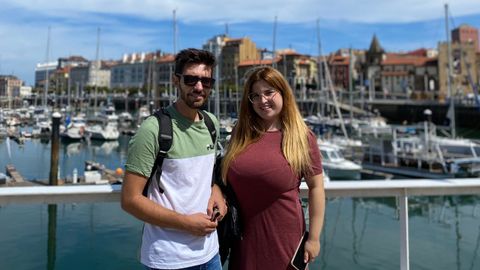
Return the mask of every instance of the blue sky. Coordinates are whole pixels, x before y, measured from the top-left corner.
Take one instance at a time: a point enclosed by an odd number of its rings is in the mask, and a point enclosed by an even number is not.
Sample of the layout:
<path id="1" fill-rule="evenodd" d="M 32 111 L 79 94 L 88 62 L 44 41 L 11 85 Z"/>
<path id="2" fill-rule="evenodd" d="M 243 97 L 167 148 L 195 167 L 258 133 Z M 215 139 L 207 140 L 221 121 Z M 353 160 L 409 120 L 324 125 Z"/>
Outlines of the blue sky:
<path id="1" fill-rule="evenodd" d="M 322 50 L 324 54 L 343 48 L 367 49 L 373 34 L 377 35 L 383 47 L 388 51 L 407 51 L 422 47 L 435 48 L 438 42 L 445 40 L 444 0 L 338 0 L 334 1 L 320 0 L 231 0 L 227 1 L 211 0 L 84 0 L 80 1 L 66 0 L 3 0 L 0 12 L 0 74 L 14 74 L 31 85 L 34 80 L 34 69 L 36 64 L 47 59 L 47 28 L 51 26 L 49 61 L 71 55 L 80 55 L 91 60 L 95 59 L 97 28 L 101 28 L 100 43 L 100 59 L 119 59 L 126 53 L 160 50 L 173 53 L 173 10 L 176 9 L 177 27 L 177 50 L 188 47 L 200 47 L 207 40 L 217 34 L 225 33 L 227 23 L 230 37 L 249 37 L 261 48 L 272 49 L 274 19 L 277 15 L 276 49 L 292 48 L 301 53 L 318 56 L 317 23 L 319 19 Z M 466 23 L 480 29 L 480 3 L 472 0 L 450 0 L 450 28 Z"/>

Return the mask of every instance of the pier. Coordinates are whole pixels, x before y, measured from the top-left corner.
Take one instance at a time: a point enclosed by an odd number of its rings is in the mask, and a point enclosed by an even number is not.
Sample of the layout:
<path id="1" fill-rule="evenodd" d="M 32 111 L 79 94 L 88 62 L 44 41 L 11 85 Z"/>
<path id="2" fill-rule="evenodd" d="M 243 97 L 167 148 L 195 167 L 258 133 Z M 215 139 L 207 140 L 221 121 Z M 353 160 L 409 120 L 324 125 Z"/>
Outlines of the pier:
<path id="1" fill-rule="evenodd" d="M 10 164 L 9 164 L 7 165 L 6 166 L 6 172 L 9 177 L 11 177 L 12 181 L 16 183 L 24 183 L 25 181 L 23 177 L 16 169 L 14 165 Z"/>

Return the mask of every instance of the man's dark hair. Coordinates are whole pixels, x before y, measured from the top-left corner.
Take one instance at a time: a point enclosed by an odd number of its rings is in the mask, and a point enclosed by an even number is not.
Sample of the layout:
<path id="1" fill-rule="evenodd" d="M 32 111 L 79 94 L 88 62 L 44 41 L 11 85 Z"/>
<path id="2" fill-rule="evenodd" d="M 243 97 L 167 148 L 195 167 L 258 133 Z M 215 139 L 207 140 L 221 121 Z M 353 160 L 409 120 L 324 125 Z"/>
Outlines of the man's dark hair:
<path id="1" fill-rule="evenodd" d="M 189 48 L 180 51 L 175 58 L 175 74 L 182 74 L 185 66 L 191 64 L 204 64 L 212 69 L 212 77 L 213 73 L 214 67 L 216 63 L 215 56 L 210 52 L 205 50 L 201 50 L 193 48 Z"/>

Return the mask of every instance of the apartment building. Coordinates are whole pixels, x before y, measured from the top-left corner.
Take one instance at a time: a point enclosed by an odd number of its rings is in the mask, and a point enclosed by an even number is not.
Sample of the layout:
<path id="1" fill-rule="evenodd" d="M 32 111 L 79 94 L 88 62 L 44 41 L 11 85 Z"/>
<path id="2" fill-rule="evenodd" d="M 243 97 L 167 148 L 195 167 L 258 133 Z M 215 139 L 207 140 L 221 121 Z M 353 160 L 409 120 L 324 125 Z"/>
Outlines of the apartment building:
<path id="1" fill-rule="evenodd" d="M 50 77 L 55 71 L 56 70 L 58 65 L 58 61 L 51 61 L 53 62 L 43 63 L 38 63 L 35 68 L 35 87 L 38 88 L 44 88 L 45 86 L 47 74 Z"/>
<path id="2" fill-rule="evenodd" d="M 19 97 L 20 95 L 20 89 L 24 82 L 15 76 L 11 75 L 0 75 L 0 97 L 8 97 L 6 98 Z"/>
<path id="3" fill-rule="evenodd" d="M 452 30 L 452 42 L 455 43 L 460 43 L 464 44 L 467 43 L 471 43 L 473 44 L 476 51 L 476 52 L 480 52 L 479 36 L 478 29 L 469 25 L 465 24 L 461 24 L 458 28 Z"/>
<path id="4" fill-rule="evenodd" d="M 238 38 L 234 39 L 228 38 L 225 39 L 225 44 L 222 49 L 220 59 L 220 70 L 221 84 L 234 85 L 236 77 L 236 70 L 241 62 L 245 61 L 249 61 L 258 60 L 259 58 L 256 45 L 250 38 L 247 37 L 243 38 Z"/>
<path id="5" fill-rule="evenodd" d="M 474 43 L 464 43 L 452 42 L 451 47 L 452 70 L 451 79 L 451 87 L 452 95 L 458 95 L 462 96 L 472 94 L 474 85 L 479 84 L 479 66 L 477 58 L 478 54 Z M 448 73 L 448 48 L 447 43 L 443 42 L 438 45 L 439 50 L 438 63 L 438 68 L 440 76 L 439 89 L 440 95 L 444 98 L 449 97 L 448 83 L 447 79 Z"/>
<path id="6" fill-rule="evenodd" d="M 425 48 L 409 53 L 389 53 L 385 54 L 382 64 L 381 78 L 382 82 L 382 89 L 385 94 L 396 96 L 405 96 L 409 97 L 414 93 L 417 98 L 434 98 L 435 92 L 438 88 L 438 80 L 437 57 L 427 57 Z"/>
<path id="7" fill-rule="evenodd" d="M 164 91 L 171 88 L 171 79 L 174 74 L 174 70 L 175 58 L 173 54 L 166 54 L 157 59 L 156 64 L 156 84 L 162 92 L 163 91 Z"/>

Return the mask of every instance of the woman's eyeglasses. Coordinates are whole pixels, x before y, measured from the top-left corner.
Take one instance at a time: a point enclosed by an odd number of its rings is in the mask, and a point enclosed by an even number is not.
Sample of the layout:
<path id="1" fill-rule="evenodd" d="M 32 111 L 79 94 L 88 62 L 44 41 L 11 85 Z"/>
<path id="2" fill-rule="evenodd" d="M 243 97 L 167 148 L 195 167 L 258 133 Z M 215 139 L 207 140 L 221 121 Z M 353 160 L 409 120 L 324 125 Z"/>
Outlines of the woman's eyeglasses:
<path id="1" fill-rule="evenodd" d="M 257 103 L 262 101 L 262 98 L 264 98 L 268 101 L 272 100 L 278 92 L 278 91 L 274 89 L 269 89 L 271 90 L 267 90 L 260 94 L 254 93 L 250 93 L 248 96 L 249 101 L 252 103 Z"/>
<path id="2" fill-rule="evenodd" d="M 203 87 L 206 88 L 212 88 L 215 82 L 215 79 L 208 77 L 202 77 L 191 75 L 186 75 L 178 73 L 176 73 L 176 76 L 181 77 L 183 77 L 183 81 L 185 85 L 192 86 L 194 86 L 200 81 Z"/>

